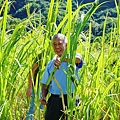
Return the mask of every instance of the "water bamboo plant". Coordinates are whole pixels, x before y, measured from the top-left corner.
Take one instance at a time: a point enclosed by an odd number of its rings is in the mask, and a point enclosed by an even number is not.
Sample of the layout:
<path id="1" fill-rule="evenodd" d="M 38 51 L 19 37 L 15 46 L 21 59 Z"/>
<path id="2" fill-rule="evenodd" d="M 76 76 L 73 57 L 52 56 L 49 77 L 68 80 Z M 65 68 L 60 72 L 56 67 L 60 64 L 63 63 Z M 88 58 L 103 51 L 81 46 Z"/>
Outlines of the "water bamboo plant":
<path id="1" fill-rule="evenodd" d="M 27 112 L 29 104 L 29 100 L 25 95 L 26 88 L 27 84 L 28 73 L 32 68 L 33 61 L 36 56 L 43 51 L 43 56 L 42 63 L 39 65 L 42 66 L 40 73 L 40 78 L 37 78 L 37 81 L 42 78 L 42 75 L 45 68 L 45 63 L 52 58 L 54 54 L 49 46 L 51 44 L 50 37 L 60 31 L 67 36 L 68 40 L 68 46 L 66 51 L 64 55 L 67 56 L 70 52 L 70 60 L 69 64 L 72 66 L 75 60 L 74 55 L 75 57 L 76 52 L 80 52 L 83 56 L 84 65 L 79 74 L 81 79 L 76 88 L 74 96 L 67 96 L 71 99 L 68 99 L 69 106 L 66 112 L 69 120 L 73 119 L 76 120 L 82 119 L 89 120 L 98 120 L 102 119 L 105 120 L 109 119 L 114 120 L 119 120 L 120 118 L 120 71 L 120 50 L 120 15 L 119 6 L 115 0 L 117 18 L 116 16 L 117 25 L 114 20 L 110 21 L 116 24 L 112 28 L 109 34 L 108 42 L 106 42 L 106 26 L 108 20 L 107 13 L 104 23 L 103 31 L 102 36 L 96 37 L 92 43 L 90 42 L 91 38 L 93 24 L 90 21 L 88 31 L 81 33 L 84 27 L 88 21 L 91 16 L 103 3 L 99 4 L 99 0 L 89 3 L 81 5 L 74 11 L 72 11 L 72 0 L 67 0 L 66 5 L 66 14 L 61 22 L 57 26 L 56 24 L 57 16 L 60 5 L 60 0 L 51 0 L 49 9 L 48 18 L 46 21 L 46 26 L 39 22 L 39 26 L 33 25 L 35 24 L 31 19 L 33 14 L 29 14 L 29 18 L 14 26 L 16 28 L 9 30 L 13 32 L 8 33 L 7 25 L 9 15 L 8 14 L 9 2 L 10 1 L 6 0 L 0 9 L 0 15 L 3 15 L 0 18 L 0 120 L 16 120 L 25 119 Z M 36 110 L 34 117 L 39 120 L 44 120 L 44 111 L 39 109 L 39 97 L 36 96 L 35 101 Z M 82 8 L 90 5 L 92 6 L 85 16 L 81 14 L 81 21 L 78 21 L 79 16 L 79 12 Z M 76 96 L 80 97 L 80 105 L 76 107 L 74 104 L 74 101 Z M 68 79 L 68 92 L 70 92 L 69 83 Z M 26 30 L 29 26 L 31 31 Z M 48 84 L 51 79 L 49 77 Z M 34 88 L 36 91 L 37 85 Z M 42 90 L 40 88 L 39 92 Z M 73 116 L 73 111 L 75 112 Z"/>

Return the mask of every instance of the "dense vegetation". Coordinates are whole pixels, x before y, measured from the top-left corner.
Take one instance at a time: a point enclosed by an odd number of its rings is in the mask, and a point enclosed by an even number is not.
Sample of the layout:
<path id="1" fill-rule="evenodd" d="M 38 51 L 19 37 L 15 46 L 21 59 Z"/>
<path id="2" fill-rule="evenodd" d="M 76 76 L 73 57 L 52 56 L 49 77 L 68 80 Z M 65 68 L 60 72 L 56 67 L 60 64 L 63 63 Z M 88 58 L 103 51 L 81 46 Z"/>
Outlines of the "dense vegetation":
<path id="1" fill-rule="evenodd" d="M 56 2 L 53 0 L 48 4 L 48 1 L 45 1 L 40 0 L 41 4 L 35 3 L 30 2 L 29 4 L 25 5 L 28 1 L 20 1 L 20 4 L 16 5 L 22 9 L 18 9 L 16 13 L 23 10 L 24 12 L 27 11 L 27 17 L 21 19 L 17 17 L 13 18 L 12 16 L 17 15 L 10 13 L 12 3 L 7 1 L 1 1 L 0 16 L 0 83 L 0 120 L 24 120 L 28 110 L 29 106 L 29 98 L 26 97 L 25 93 L 27 88 L 28 76 L 29 71 L 31 71 L 32 65 L 35 58 L 39 53 L 43 52 L 43 56 L 42 63 L 39 65 L 42 67 L 39 79 L 41 79 L 43 72 L 45 68 L 45 62 L 48 62 L 54 55 L 51 46 L 50 37 L 59 32 L 60 32 L 66 35 L 68 39 L 68 45 L 67 52 L 70 53 L 70 64 L 73 65 L 76 51 L 82 54 L 84 63 L 83 68 L 79 72 L 79 76 L 82 78 L 75 90 L 74 96 L 69 96 L 68 102 L 69 104 L 68 108 L 65 112 L 67 113 L 69 117 L 68 119 L 74 118 L 74 120 L 84 119 L 85 120 L 120 120 L 120 53 L 120 9 L 118 4 L 116 0 L 114 2 L 115 8 L 106 9 L 97 13 L 99 9 L 102 9 L 103 3 L 101 4 L 96 0 L 95 2 L 83 4 L 79 6 L 72 7 L 73 2 L 71 0 L 67 0 L 66 3 L 60 2 L 56 0 Z M 39 109 L 40 100 L 39 96 L 35 96 L 35 104 L 36 108 L 35 113 L 35 119 L 39 120 L 43 120 L 43 118 L 45 107 L 43 111 Z M 38 5 L 41 5 L 45 2 L 47 3 L 42 5 L 45 7 L 48 11 L 43 11 L 33 12 Z M 74 103 L 76 97 L 80 97 L 81 101 L 80 106 L 76 107 Z M 37 83 L 34 88 L 36 91 L 37 87 Z M 31 8 L 34 4 L 36 7 Z M 24 16 L 21 11 L 21 16 Z M 48 7 L 46 7 L 43 5 L 48 5 Z M 73 111 L 75 112 L 73 117 Z M 112 11 L 111 13 L 108 11 Z"/>
<path id="2" fill-rule="evenodd" d="M 50 0 L 17 0 L 16 1 L 10 0 L 11 2 L 9 12 L 9 14 L 15 18 L 17 19 L 10 19 L 10 21 L 14 23 L 18 18 L 20 23 L 20 19 L 24 19 L 28 18 L 28 13 L 27 9 L 30 9 L 30 14 L 32 14 L 32 17 L 37 17 L 37 23 L 41 22 L 42 24 L 46 24 L 47 20 L 48 13 L 48 9 L 50 4 Z M 94 25 L 92 29 L 92 34 L 93 40 L 95 36 L 97 36 L 102 35 L 103 23 L 107 14 L 108 18 L 109 20 L 109 17 L 114 19 L 114 21 L 116 17 L 116 13 L 115 4 L 113 0 L 109 0 L 99 8 L 91 18 L 91 20 Z M 59 10 L 57 16 L 56 24 L 58 25 L 65 15 L 66 14 L 65 10 L 66 2 L 65 0 L 61 0 Z M 92 2 L 95 0 L 82 0 L 84 1 L 78 0 L 73 0 L 72 3 L 72 7 L 73 11 L 81 4 L 83 4 L 88 2 Z M 80 13 L 79 12 L 80 16 L 82 13 L 86 14 L 86 13 L 91 6 L 86 6 L 88 7 L 83 7 Z M 108 22 L 107 20 L 107 32 L 110 32 L 110 29 L 113 25 L 110 19 Z M 87 23 L 85 28 L 84 29 L 85 32 L 88 28 L 88 24 L 90 23 Z M 102 2 L 106 2 L 104 0 L 100 0 L 100 4 Z"/>

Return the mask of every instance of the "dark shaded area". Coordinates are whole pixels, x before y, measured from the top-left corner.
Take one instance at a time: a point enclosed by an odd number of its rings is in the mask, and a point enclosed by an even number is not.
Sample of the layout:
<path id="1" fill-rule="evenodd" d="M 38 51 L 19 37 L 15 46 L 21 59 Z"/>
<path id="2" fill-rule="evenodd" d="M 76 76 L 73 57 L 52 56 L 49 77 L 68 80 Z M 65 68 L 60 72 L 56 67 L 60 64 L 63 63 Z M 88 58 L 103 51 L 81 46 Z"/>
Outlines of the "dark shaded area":
<path id="1" fill-rule="evenodd" d="M 50 3 L 50 0 L 17 0 L 13 2 L 12 2 L 10 7 L 9 14 L 13 16 L 15 18 L 24 19 L 28 17 L 27 14 L 26 9 L 27 4 L 29 4 L 30 8 L 30 14 L 34 12 L 33 11 L 35 12 L 34 16 L 36 17 L 34 18 L 40 19 L 35 22 L 37 23 L 38 25 L 40 20 L 43 24 L 46 24 L 46 21 L 48 17 L 48 11 Z M 107 1 L 103 0 L 99 0 L 99 3 L 106 2 L 106 3 L 101 6 L 100 7 L 92 16 L 84 28 L 84 30 L 85 32 L 88 28 L 90 20 L 91 21 L 93 25 L 92 28 L 92 34 L 93 34 L 92 38 L 94 39 L 94 36 L 100 36 L 102 35 L 103 27 L 103 22 L 105 21 L 106 15 L 109 17 L 113 18 L 113 19 L 117 17 L 116 10 L 114 0 L 109 0 Z M 58 25 L 65 15 L 66 13 L 65 8 L 66 10 L 66 1 L 68 0 L 61 0 L 60 6 L 58 11 L 56 24 Z M 96 0 L 73 0 L 72 7 L 73 5 L 72 11 L 76 10 L 78 5 L 84 4 L 89 2 L 93 2 Z M 91 7 L 92 6 L 88 6 L 84 8 L 80 11 L 80 17 L 82 13 L 86 14 L 89 10 Z M 112 24 L 111 20 L 108 20 L 108 22 L 106 28 L 107 28 L 106 32 L 110 32 L 110 30 L 109 28 L 113 27 L 113 22 Z M 79 19 L 78 22 L 80 21 Z"/>
<path id="2" fill-rule="evenodd" d="M 49 6 L 50 0 L 35 0 L 37 1 L 29 0 L 17 0 L 13 2 L 12 3 L 9 11 L 9 15 L 10 13 L 13 17 L 22 19 L 27 17 L 26 6 L 26 4 L 29 4 L 27 3 L 31 4 L 30 7 L 31 5 L 30 9 L 30 13 L 32 13 L 35 8 L 37 13 L 39 10 L 40 10 L 42 14 L 46 16 L 47 15 L 47 11 Z M 111 8 L 115 8 L 115 5 L 114 0 L 108 0 L 110 1 L 106 3 L 100 7 L 97 11 L 98 12 L 102 10 L 108 9 Z M 77 9 L 76 8 L 77 1 L 79 5 L 82 4 L 90 2 L 94 2 L 94 0 L 80 0 L 76 1 L 78 0 L 73 0 L 73 10 Z M 105 0 L 100 0 L 100 4 L 102 2 L 105 2 Z M 115 13 L 111 13 L 111 16 L 117 16 L 113 14 Z M 60 8 L 64 10 L 66 8 L 64 7 Z M 65 3 L 65 2 L 66 1 L 62 2 Z"/>
<path id="3" fill-rule="evenodd" d="M 26 4 L 25 0 L 17 0 L 13 2 L 12 2 L 10 7 L 9 14 L 11 14 L 13 17 L 17 18 L 21 18 L 22 19 L 28 16 L 27 15 L 25 8 L 24 10 L 25 3 Z M 20 11 L 19 12 L 19 10 L 20 10 Z"/>

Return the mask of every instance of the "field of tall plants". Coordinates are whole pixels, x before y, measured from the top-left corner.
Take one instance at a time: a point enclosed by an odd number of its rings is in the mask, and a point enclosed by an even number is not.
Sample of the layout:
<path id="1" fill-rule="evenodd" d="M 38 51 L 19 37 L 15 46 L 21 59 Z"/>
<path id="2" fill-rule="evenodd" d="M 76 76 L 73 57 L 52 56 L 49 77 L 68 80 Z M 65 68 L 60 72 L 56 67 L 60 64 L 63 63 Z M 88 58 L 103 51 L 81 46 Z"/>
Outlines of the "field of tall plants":
<path id="1" fill-rule="evenodd" d="M 92 26 L 95 26 L 90 20 L 89 24 L 89 28 L 87 31 L 83 31 L 84 27 L 96 10 L 104 4 L 104 3 L 99 4 L 99 0 L 95 0 L 95 2 L 93 2 L 81 5 L 74 11 L 72 11 L 72 0 L 67 0 L 66 9 L 66 14 L 61 22 L 57 26 L 56 23 L 57 15 L 59 8 L 59 0 L 51 0 L 47 19 L 45 26 L 42 22 L 36 24 L 36 18 L 33 19 L 32 15 L 27 8 L 28 18 L 15 25 L 10 29 L 8 25 L 8 20 L 12 18 L 8 13 L 9 6 L 9 2 L 10 1 L 6 0 L 0 9 L 0 75 L 0 120 L 24 120 L 28 111 L 30 98 L 27 98 L 26 93 L 27 88 L 28 78 L 29 71 L 31 71 L 33 62 L 37 55 L 43 53 L 40 73 L 40 77 L 36 79 L 41 80 L 43 72 L 44 71 L 46 62 L 53 58 L 54 54 L 52 49 L 50 40 L 53 35 L 59 32 L 63 33 L 67 36 L 68 40 L 67 54 L 70 53 L 70 64 L 72 65 L 75 61 L 74 57 L 76 52 L 80 52 L 83 58 L 84 63 L 82 68 L 79 72 L 80 80 L 73 96 L 68 96 L 68 109 L 65 111 L 68 115 L 68 119 L 71 120 L 120 120 L 120 10 L 119 6 L 115 0 L 116 10 L 117 16 L 114 21 L 111 17 L 111 22 L 113 22 L 113 26 L 110 31 L 110 33 L 106 33 L 106 27 L 108 19 L 107 14 L 104 22 L 102 36 L 96 36 L 91 43 L 92 35 Z M 37 120 L 44 120 L 43 115 L 44 117 L 45 108 L 44 106 L 44 110 L 39 109 L 40 101 L 39 96 L 35 96 L 35 104 L 36 108 L 34 118 Z M 79 16 L 79 12 L 83 7 L 91 5 L 90 10 L 84 15 Z M 76 97 L 80 97 L 80 105 L 76 107 L 74 103 Z M 38 84 L 33 89 L 37 90 Z M 39 88 L 39 93 L 41 90 Z"/>

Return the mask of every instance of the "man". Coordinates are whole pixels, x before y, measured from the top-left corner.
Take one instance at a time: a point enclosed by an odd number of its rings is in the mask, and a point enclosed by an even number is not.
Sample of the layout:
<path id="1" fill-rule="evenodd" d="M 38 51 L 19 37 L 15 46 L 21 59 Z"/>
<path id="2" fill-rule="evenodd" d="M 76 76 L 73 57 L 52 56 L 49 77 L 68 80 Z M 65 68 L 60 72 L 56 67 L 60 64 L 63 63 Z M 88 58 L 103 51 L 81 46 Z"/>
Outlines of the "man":
<path id="1" fill-rule="evenodd" d="M 67 80 L 66 75 L 64 71 L 65 70 L 67 70 L 67 62 L 70 61 L 66 59 L 61 63 L 59 59 L 62 55 L 67 46 L 67 39 L 65 35 L 59 33 L 55 35 L 54 34 L 52 41 L 52 46 L 55 53 L 56 54 L 54 58 L 47 64 L 43 77 L 41 81 L 42 85 L 42 95 L 41 102 L 43 105 L 47 105 L 45 116 L 45 120 L 59 120 L 61 118 L 63 120 L 64 120 L 65 114 L 64 116 L 63 111 L 62 98 L 60 97 L 61 93 L 61 90 L 62 88 L 62 92 L 64 95 L 64 102 L 66 107 L 67 105 Z M 54 73 L 54 76 L 50 83 L 49 87 L 49 91 L 51 94 L 51 95 L 48 100 L 48 104 L 46 101 L 46 97 L 48 90 L 48 85 L 46 88 L 46 83 L 51 73 L 55 66 L 56 67 L 59 69 Z M 82 60 L 81 56 L 77 54 L 75 61 L 76 67 L 76 75 L 78 75 L 78 69 L 82 67 Z M 74 85 L 71 81 L 71 90 L 73 94 L 74 89 Z M 59 83 L 60 87 L 58 85 Z M 56 82 L 57 79 L 57 84 Z M 61 89 L 59 88 L 61 87 Z"/>

